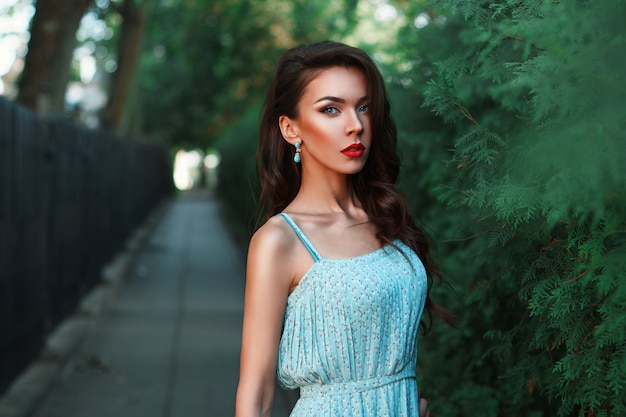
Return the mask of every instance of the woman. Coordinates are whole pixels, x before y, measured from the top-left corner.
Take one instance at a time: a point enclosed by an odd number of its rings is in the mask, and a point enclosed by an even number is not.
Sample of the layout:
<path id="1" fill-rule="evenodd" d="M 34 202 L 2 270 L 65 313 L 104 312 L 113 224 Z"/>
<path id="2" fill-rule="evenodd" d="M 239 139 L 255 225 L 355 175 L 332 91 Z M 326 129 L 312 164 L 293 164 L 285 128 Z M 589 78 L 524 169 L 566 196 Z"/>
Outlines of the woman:
<path id="1" fill-rule="evenodd" d="M 271 416 L 275 379 L 286 388 L 300 388 L 300 397 L 290 416 L 394 416 L 417 417 L 420 413 L 415 376 L 417 332 L 425 304 L 429 309 L 427 276 L 439 276 L 429 255 L 425 234 L 415 224 L 396 184 L 399 168 L 394 125 L 382 77 L 373 61 L 360 49 L 327 41 L 288 50 L 279 61 L 267 97 L 260 125 L 257 160 L 263 203 L 269 219 L 251 238 L 248 255 L 240 373 L 236 404 L 236 417 Z M 424 400 L 421 415 L 426 415 Z"/>

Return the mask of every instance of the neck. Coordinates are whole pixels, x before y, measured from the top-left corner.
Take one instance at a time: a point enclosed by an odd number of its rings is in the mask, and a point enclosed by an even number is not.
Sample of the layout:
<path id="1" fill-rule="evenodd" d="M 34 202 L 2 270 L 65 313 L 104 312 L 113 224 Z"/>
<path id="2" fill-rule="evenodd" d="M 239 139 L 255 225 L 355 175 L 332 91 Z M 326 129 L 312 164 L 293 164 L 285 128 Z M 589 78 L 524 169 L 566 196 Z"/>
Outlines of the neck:
<path id="1" fill-rule="evenodd" d="M 360 208 L 360 204 L 354 192 L 349 176 L 345 175 L 339 175 L 331 177 L 320 177 L 307 180 L 307 176 L 303 175 L 300 189 L 296 198 L 299 204 L 308 209 L 307 211 L 320 212 L 349 212 L 356 208 Z"/>

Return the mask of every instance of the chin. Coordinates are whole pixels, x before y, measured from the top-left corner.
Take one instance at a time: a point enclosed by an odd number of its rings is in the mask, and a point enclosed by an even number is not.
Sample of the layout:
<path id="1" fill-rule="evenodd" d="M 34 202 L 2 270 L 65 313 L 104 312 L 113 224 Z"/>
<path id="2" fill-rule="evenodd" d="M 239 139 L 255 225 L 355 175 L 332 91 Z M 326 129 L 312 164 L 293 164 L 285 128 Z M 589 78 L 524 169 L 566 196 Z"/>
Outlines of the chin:
<path id="1" fill-rule="evenodd" d="M 359 173 L 362 172 L 363 169 L 365 165 L 364 163 L 358 166 L 352 167 L 348 169 L 347 169 L 345 173 L 349 175 L 354 175 Z"/>

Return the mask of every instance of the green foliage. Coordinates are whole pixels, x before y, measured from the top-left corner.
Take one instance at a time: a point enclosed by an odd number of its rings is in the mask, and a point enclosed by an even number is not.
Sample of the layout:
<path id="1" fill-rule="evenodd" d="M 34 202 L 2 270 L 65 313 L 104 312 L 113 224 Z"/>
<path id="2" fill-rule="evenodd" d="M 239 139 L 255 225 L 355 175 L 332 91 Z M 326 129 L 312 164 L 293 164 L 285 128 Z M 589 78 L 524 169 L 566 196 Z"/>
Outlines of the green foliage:
<path id="1" fill-rule="evenodd" d="M 421 30 L 407 27 L 400 40 L 408 58 L 421 63 L 409 71 L 396 74 L 397 89 L 409 91 L 446 126 L 415 111 L 413 128 L 404 125 L 405 114 L 398 113 L 405 150 L 410 145 L 415 164 L 404 164 L 403 185 L 414 203 L 418 217 L 437 231 L 443 267 L 457 295 L 444 288 L 432 292 L 439 302 L 452 308 L 459 316 L 459 330 L 437 326 L 432 335 L 422 340 L 423 388 L 431 398 L 432 410 L 440 416 L 626 416 L 626 403 L 621 394 L 626 383 L 626 282 L 626 187 L 622 166 L 626 150 L 624 102 L 626 98 L 626 84 L 620 81 L 626 38 L 621 20 L 626 11 L 625 2 L 493 1 L 444 0 L 414 7 L 413 14 L 426 13 L 432 23 Z M 451 150 L 444 169 L 440 159 L 445 148 Z M 431 198 L 447 203 L 445 212 Z M 434 42 L 437 52 L 429 51 Z"/>
<path id="2" fill-rule="evenodd" d="M 142 80 L 144 104 L 146 111 L 146 132 L 152 136 L 162 137 L 171 143 L 184 147 L 208 147 L 219 131 L 234 120 L 234 109 L 253 104 L 260 90 L 260 83 L 253 75 L 261 73 L 277 54 L 277 48 L 271 45 L 272 38 L 263 24 L 273 25 L 272 18 L 260 11 L 258 2 L 236 1 L 231 2 L 183 1 L 171 1 L 152 7 L 142 62 Z M 259 55 L 262 49 L 267 57 Z M 262 18 L 269 19 L 263 23 Z"/>
<path id="3" fill-rule="evenodd" d="M 284 0 L 261 1 L 257 0 L 207 1 L 171 0 L 152 7 L 142 60 L 142 83 L 146 120 L 146 130 L 149 135 L 165 138 L 168 142 L 184 147 L 207 147 L 221 135 L 222 131 L 242 116 L 242 108 L 258 105 L 262 100 L 278 57 L 286 49 L 298 43 L 331 36 L 338 31 L 347 31 L 355 22 L 350 18 L 354 0 L 335 1 L 331 6 L 322 3 Z M 346 19 L 333 19 L 338 23 L 331 25 L 322 24 L 339 14 L 346 15 Z"/>

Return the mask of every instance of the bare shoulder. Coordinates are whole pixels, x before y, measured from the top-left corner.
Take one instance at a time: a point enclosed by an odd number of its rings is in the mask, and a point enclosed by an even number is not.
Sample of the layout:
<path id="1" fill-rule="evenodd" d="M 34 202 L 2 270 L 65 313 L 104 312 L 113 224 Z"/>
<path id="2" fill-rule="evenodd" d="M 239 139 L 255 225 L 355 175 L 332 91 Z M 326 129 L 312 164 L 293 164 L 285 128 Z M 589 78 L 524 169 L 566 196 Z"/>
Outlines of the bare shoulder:
<path id="1" fill-rule="evenodd" d="M 247 273 L 247 279 L 279 286 L 288 292 L 294 278 L 293 251 L 296 237 L 288 224 L 279 216 L 273 216 L 262 227 L 257 230 L 251 239 L 248 250 Z"/>
<path id="2" fill-rule="evenodd" d="M 279 216 L 273 216 L 262 226 L 255 232 L 250 241 L 249 252 L 253 252 L 253 255 L 260 251 L 265 255 L 270 256 L 284 254 L 293 246 L 295 236 L 286 222 Z"/>

